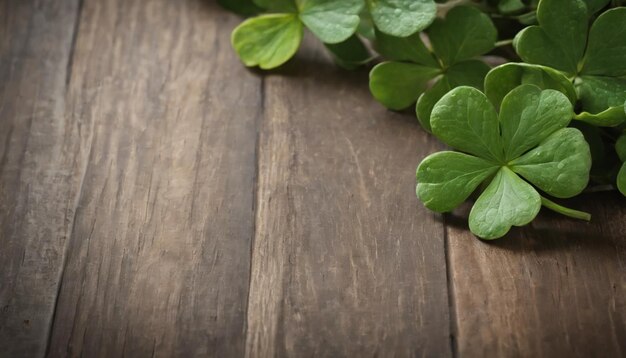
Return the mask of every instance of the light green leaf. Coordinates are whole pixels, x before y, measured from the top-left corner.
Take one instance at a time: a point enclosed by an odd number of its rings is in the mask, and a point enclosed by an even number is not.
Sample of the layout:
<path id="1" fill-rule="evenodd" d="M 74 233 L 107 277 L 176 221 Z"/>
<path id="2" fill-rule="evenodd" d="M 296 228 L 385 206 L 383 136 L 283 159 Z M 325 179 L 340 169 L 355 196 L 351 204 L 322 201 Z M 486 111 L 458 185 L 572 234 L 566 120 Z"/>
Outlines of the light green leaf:
<path id="1" fill-rule="evenodd" d="M 359 15 L 364 5 L 363 0 L 299 0 L 300 19 L 313 34 L 323 42 L 331 44 L 342 42 L 346 40 L 355 33 L 360 21 Z"/>
<path id="2" fill-rule="evenodd" d="M 622 76 L 626 75 L 626 7 L 609 10 L 601 14 L 593 24 L 590 31 L 586 56 L 582 73 L 589 75 L 618 76 Z"/>
<path id="3" fill-rule="evenodd" d="M 449 11 L 445 19 L 438 19 L 428 28 L 427 32 L 431 41 L 434 51 L 439 58 L 448 66 L 457 62 L 475 57 L 483 54 L 494 48 L 497 37 L 497 30 L 489 17 L 480 11 L 472 7 L 462 6 L 458 6 Z"/>
<path id="4" fill-rule="evenodd" d="M 435 18 L 436 14 L 436 6 L 433 0 L 368 0 L 367 3 L 375 24 L 378 29 L 383 32 L 390 35 L 400 37 L 406 37 L 424 29 L 430 25 Z"/>
<path id="5" fill-rule="evenodd" d="M 432 154 L 423 160 L 417 170 L 417 187 L 416 192 L 419 199 L 431 210 L 439 212 L 446 212 L 452 210 L 465 200 L 485 179 L 494 174 L 499 167 L 495 164 L 473 156 L 456 152 L 445 151 Z"/>
<path id="6" fill-rule="evenodd" d="M 578 71 L 578 64 L 582 57 L 585 49 L 587 34 L 587 11 L 586 6 L 582 0 L 542 0 L 539 4 L 537 14 L 539 25 L 529 27 L 519 32 L 515 38 L 514 45 L 519 55 L 525 62 L 549 66 L 573 74 Z"/>
<path id="7" fill-rule="evenodd" d="M 325 44 L 326 48 L 331 52 L 337 64 L 345 69 L 352 70 L 360 66 L 365 64 L 371 60 L 372 56 L 365 45 L 357 35 L 353 35 L 346 41 L 336 44 Z"/>
<path id="8" fill-rule="evenodd" d="M 626 79 L 608 77 L 592 76 L 581 76 L 577 81 L 577 88 L 580 101 L 584 110 L 590 113 L 600 113 L 612 107 L 623 107 L 626 100 Z"/>
<path id="9" fill-rule="evenodd" d="M 580 194 L 588 184 L 591 165 L 591 156 L 589 147 L 582 134 L 577 128 L 564 128 L 551 135 L 537 147 L 510 163 L 511 169 L 550 195 L 560 198 L 568 198 Z"/>
<path id="10" fill-rule="evenodd" d="M 376 39 L 375 46 L 377 51 L 384 57 L 389 60 L 414 62 L 415 63 L 436 68 L 440 66 L 436 59 L 431 51 L 427 49 L 423 42 L 419 33 L 403 38 L 387 35 L 379 31 L 376 31 Z"/>
<path id="11" fill-rule="evenodd" d="M 303 28 L 301 23 L 295 15 L 287 14 L 275 14 L 271 15 L 265 15 L 249 19 L 240 24 L 234 31 L 231 39 L 232 45 L 238 54 L 242 61 L 247 66 L 258 66 L 263 69 L 271 69 L 280 66 L 290 59 L 295 54 L 301 43 L 303 34 Z"/>
<path id="12" fill-rule="evenodd" d="M 618 126 L 626 121 L 626 114 L 621 106 L 615 107 L 610 107 L 606 110 L 597 114 L 593 114 L 588 112 L 581 112 L 580 114 L 576 114 L 575 119 L 583 122 L 591 124 L 595 126 L 604 127 L 614 127 Z"/>
<path id="13" fill-rule="evenodd" d="M 469 215 L 469 226 L 471 231 L 480 238 L 491 240 L 504 236 L 512 226 L 522 226 L 531 222 L 537 215 L 541 207 L 541 199 L 539 193 L 531 186 L 506 167 L 502 167 L 497 173 L 493 180 L 475 203 Z"/>
<path id="14" fill-rule="evenodd" d="M 295 13 L 297 12 L 297 8 L 294 0 L 252 0 L 256 5 L 264 9 L 274 12 L 280 12 Z"/>
<path id="15" fill-rule="evenodd" d="M 487 96 L 496 107 L 499 108 L 504 96 L 518 86 L 524 84 L 531 84 L 543 89 L 553 89 L 564 93 L 573 105 L 576 101 L 577 97 L 576 91 L 571 81 L 562 73 L 551 68 L 539 65 L 520 63 L 506 63 L 491 70 L 485 77 L 485 92 Z"/>
<path id="16" fill-rule="evenodd" d="M 625 196 L 626 196 L 626 163 L 624 163 L 621 168 L 618 174 L 617 179 L 617 186 L 620 192 Z"/>
<path id="17" fill-rule="evenodd" d="M 427 87 L 428 82 L 440 73 L 439 69 L 409 63 L 391 62 L 383 62 L 373 68 L 370 74 L 370 89 L 373 95 L 377 100 L 390 109 L 397 110 L 403 109 L 411 106 L 424 91 Z"/>
<path id="18" fill-rule="evenodd" d="M 476 155 L 483 158 L 498 162 L 503 162 L 503 152 L 500 140 L 500 132 L 497 113 L 484 94 L 477 89 L 465 85 L 454 89 L 444 96 L 434 107 L 431 114 L 431 123 L 433 134 L 443 142 L 461 151 Z"/>
<path id="19" fill-rule="evenodd" d="M 563 93 L 553 90 L 543 90 L 533 85 L 522 85 L 510 92 L 503 100 L 499 117 L 501 125 L 501 130 L 506 161 L 512 160 L 537 145 L 557 130 L 566 127 L 574 115 L 571 103 Z"/>
<path id="20" fill-rule="evenodd" d="M 489 70 L 489 66 L 483 62 L 478 60 L 467 60 L 455 64 L 449 68 L 439 81 L 419 97 L 416 108 L 417 117 L 421 124 L 427 131 L 431 132 L 430 115 L 435 104 L 449 91 L 453 88 L 464 85 L 481 89 L 486 74 Z"/>

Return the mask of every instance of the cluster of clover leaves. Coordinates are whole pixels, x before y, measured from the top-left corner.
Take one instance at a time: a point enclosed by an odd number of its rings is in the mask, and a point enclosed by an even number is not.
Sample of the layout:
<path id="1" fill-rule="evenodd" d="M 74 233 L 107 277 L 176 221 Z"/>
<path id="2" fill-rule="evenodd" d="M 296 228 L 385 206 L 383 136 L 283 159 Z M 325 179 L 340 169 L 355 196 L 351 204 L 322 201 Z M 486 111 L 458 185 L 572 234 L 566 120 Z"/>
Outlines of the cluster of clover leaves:
<path id="1" fill-rule="evenodd" d="M 327 47 L 338 65 L 349 70 L 375 61 L 370 73 L 370 89 L 373 97 L 389 109 L 402 110 L 413 106 L 423 128 L 455 150 L 434 153 L 423 160 L 417 170 L 417 196 L 429 209 L 439 212 L 450 212 L 475 193 L 477 197 L 469 215 L 469 229 L 480 238 L 493 239 L 503 237 L 512 226 L 526 225 L 534 219 L 542 206 L 574 218 L 589 220 L 591 215 L 556 204 L 551 198 L 570 198 L 588 189 L 616 188 L 626 197 L 626 9 L 620 0 L 262 0 L 219 0 L 222 5 L 249 18 L 237 27 L 232 34 L 232 45 L 245 65 L 271 69 L 281 66 L 296 54 L 306 28 Z"/>

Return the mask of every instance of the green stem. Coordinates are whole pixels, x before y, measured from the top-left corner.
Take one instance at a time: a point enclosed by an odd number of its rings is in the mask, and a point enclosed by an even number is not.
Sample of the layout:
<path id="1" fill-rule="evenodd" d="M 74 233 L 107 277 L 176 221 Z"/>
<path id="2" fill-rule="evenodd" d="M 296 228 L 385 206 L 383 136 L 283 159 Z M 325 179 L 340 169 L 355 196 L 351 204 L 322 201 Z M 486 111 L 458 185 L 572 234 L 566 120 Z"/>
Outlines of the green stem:
<path id="1" fill-rule="evenodd" d="M 563 215 L 573 218 L 587 221 L 591 221 L 591 215 L 585 212 L 579 211 L 562 206 L 542 196 L 541 199 L 542 205 L 547 208 Z"/>
<path id="2" fill-rule="evenodd" d="M 495 43 L 495 47 L 498 47 L 510 45 L 513 43 L 513 39 L 509 39 L 505 40 L 498 41 Z"/>

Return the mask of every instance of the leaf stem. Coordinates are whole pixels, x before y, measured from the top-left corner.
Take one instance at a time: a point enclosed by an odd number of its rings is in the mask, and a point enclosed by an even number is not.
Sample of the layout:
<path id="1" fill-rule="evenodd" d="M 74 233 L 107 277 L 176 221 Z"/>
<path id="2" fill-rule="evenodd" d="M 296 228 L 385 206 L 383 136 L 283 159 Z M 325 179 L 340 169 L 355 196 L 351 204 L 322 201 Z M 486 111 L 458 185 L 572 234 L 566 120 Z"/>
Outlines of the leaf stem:
<path id="1" fill-rule="evenodd" d="M 551 210 L 566 216 L 573 218 L 587 221 L 591 221 L 591 215 L 588 213 L 568 208 L 560 205 L 542 196 L 541 197 L 541 201 L 543 206 Z"/>
<path id="2" fill-rule="evenodd" d="M 498 41 L 495 43 L 495 47 L 500 47 L 510 45 L 513 43 L 513 39 L 509 39 L 505 40 Z"/>

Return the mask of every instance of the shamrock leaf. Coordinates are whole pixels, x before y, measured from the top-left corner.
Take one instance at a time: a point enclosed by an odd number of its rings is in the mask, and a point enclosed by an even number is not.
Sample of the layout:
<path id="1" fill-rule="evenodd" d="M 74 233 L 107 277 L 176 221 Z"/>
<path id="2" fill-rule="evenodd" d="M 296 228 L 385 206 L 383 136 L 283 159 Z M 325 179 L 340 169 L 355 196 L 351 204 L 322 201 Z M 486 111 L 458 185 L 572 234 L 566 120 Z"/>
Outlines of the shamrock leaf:
<path id="1" fill-rule="evenodd" d="M 424 29 L 432 23 L 436 15 L 436 6 L 434 0 L 367 0 L 367 4 L 373 20 L 377 28 L 384 33 L 390 35 L 398 37 L 406 37 Z"/>
<path id="2" fill-rule="evenodd" d="M 459 86 L 442 97 L 432 110 L 431 121 L 433 134 L 450 146 L 464 153 L 442 152 L 431 155 L 420 164 L 417 171 L 417 195 L 428 208 L 440 212 L 450 211 L 468 198 L 471 193 L 484 182 L 487 186 L 472 208 L 469 219 L 471 232 L 484 239 L 494 239 L 504 236 L 511 227 L 525 225 L 534 219 L 542 205 L 570 216 L 587 218 L 586 214 L 562 207 L 542 197 L 532 184 L 552 196 L 564 198 L 579 194 L 587 185 L 591 163 L 589 148 L 581 132 L 573 128 L 566 128 L 573 115 L 572 104 L 564 94 L 555 90 L 542 90 L 535 85 L 525 84 L 510 91 L 502 100 L 499 114 L 483 93 L 473 87 Z"/>
<path id="3" fill-rule="evenodd" d="M 280 66 L 290 59 L 295 54 L 301 43 L 304 25 L 325 44 L 338 44 L 347 40 L 354 34 L 360 21 L 359 14 L 364 5 L 362 0 L 254 0 L 255 5 L 279 13 L 260 16 L 246 20 L 235 29 L 231 38 L 232 44 L 245 66 L 258 66 L 263 69 L 270 69 Z M 331 48 L 334 54 L 346 56 L 347 49 L 358 51 L 350 55 L 354 57 L 362 55 L 361 49 L 357 49 L 353 39 L 342 48 L 338 47 Z"/>
<path id="4" fill-rule="evenodd" d="M 303 35 L 303 28 L 301 23 L 294 14 L 272 14 L 270 15 L 264 15 L 246 20 L 234 30 L 231 40 L 233 46 L 243 63 L 247 66 L 258 66 L 263 69 L 271 69 L 280 66 L 290 59 L 296 52 L 300 45 Z"/>
<path id="5" fill-rule="evenodd" d="M 626 197 L 626 134 L 623 134 L 618 140 L 616 144 L 616 150 L 620 159 L 623 163 L 617 177 L 617 186 L 620 192 Z M 626 103 L 625 106 L 626 108 Z"/>
<path id="6" fill-rule="evenodd" d="M 541 0 L 537 12 L 539 26 L 529 26 L 516 35 L 514 45 L 521 58 L 526 62 L 548 66 L 564 72 L 574 80 L 583 112 L 576 118 L 596 125 L 613 126 L 626 121 L 626 114 L 615 107 L 621 107 L 626 99 L 626 79 L 622 78 L 626 72 L 626 8 L 615 8 L 601 14 L 588 30 L 588 8 L 582 0 Z M 600 1 L 588 1 L 590 13 L 607 4 Z"/>
<path id="7" fill-rule="evenodd" d="M 299 15 L 301 20 L 306 26 L 312 32 L 324 43 L 335 44 L 347 40 L 351 35 L 355 33 L 360 21 L 359 14 L 364 5 L 362 0 L 299 0 Z"/>
<path id="8" fill-rule="evenodd" d="M 374 67 L 370 74 L 370 88 L 375 98 L 388 108 L 396 110 L 407 108 L 418 101 L 416 109 L 420 121 L 426 129 L 430 130 L 430 113 L 435 103 L 449 90 L 460 85 L 469 85 L 481 88 L 484 77 L 489 68 L 485 63 L 472 59 L 493 49 L 497 38 L 497 32 L 489 17 L 472 7 L 458 6 L 449 11 L 445 19 L 436 19 L 427 31 L 432 51 L 426 47 L 419 33 L 405 38 L 392 37 L 378 32 L 376 45 L 379 52 L 390 60 Z M 402 75 L 407 72 L 413 75 Z M 390 72 L 396 75 L 389 76 Z"/>

